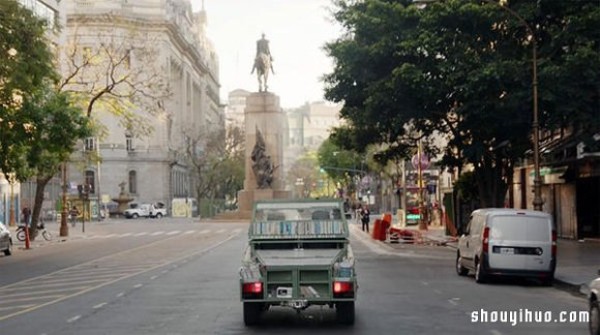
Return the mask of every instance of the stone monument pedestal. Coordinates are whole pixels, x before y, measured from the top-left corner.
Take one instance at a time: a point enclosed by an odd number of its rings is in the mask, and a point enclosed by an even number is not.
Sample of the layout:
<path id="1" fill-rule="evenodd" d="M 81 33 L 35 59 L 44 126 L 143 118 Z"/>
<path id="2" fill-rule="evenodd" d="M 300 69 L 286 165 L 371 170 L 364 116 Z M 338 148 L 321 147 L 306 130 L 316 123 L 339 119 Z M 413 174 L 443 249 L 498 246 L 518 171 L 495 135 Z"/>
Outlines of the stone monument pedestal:
<path id="1" fill-rule="evenodd" d="M 260 200 L 281 199 L 291 197 L 291 192 L 284 190 L 283 171 L 283 145 L 288 129 L 285 115 L 280 107 L 278 95 L 268 92 L 260 92 L 249 95 L 246 100 L 245 117 L 245 174 L 244 189 L 238 192 L 239 212 L 251 213 L 254 202 Z M 264 139 L 266 147 L 266 153 L 270 158 L 274 167 L 273 174 L 273 181 L 270 188 L 258 188 L 257 181 L 252 168 L 253 162 L 251 158 L 252 152 L 256 143 L 257 132 L 261 133 Z"/>

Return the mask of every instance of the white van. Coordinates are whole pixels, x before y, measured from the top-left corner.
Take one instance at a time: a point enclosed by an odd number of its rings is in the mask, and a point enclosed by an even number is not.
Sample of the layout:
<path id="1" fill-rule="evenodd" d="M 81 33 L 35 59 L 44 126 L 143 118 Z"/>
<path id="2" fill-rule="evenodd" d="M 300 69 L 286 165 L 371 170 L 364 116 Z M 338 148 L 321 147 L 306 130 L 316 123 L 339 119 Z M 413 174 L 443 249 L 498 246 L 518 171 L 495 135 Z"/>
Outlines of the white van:
<path id="1" fill-rule="evenodd" d="M 537 211 L 503 208 L 487 208 L 473 211 L 469 222 L 463 235 L 459 238 L 456 262 L 457 273 L 462 276 L 467 275 L 469 270 L 475 271 L 475 278 L 478 283 L 484 282 L 492 276 L 509 276 L 530 277 L 538 279 L 545 285 L 552 285 L 556 264 L 556 233 L 551 214 Z"/>

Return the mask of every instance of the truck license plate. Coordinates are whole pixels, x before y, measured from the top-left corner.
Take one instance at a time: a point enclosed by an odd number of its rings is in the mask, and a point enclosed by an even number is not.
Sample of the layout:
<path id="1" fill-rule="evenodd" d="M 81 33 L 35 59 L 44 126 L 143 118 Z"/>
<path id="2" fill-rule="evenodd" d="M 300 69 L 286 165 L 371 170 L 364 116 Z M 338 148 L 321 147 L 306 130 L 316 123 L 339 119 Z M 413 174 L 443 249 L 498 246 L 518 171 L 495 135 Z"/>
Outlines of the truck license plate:
<path id="1" fill-rule="evenodd" d="M 506 255 L 513 255 L 514 253 L 514 248 L 511 248 L 504 247 L 500 248 L 500 253 Z"/>

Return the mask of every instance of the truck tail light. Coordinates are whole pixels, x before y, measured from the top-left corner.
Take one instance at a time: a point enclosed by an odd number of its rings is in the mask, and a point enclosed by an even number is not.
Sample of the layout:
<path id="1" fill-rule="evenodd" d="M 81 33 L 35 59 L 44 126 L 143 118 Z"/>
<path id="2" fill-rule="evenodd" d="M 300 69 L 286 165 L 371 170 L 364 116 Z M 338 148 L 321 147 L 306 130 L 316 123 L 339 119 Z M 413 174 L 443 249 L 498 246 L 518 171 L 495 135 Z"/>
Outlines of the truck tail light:
<path id="1" fill-rule="evenodd" d="M 484 253 L 488 253 L 489 247 L 489 227 L 485 227 L 483 232 L 482 241 L 482 252 Z"/>
<path id="2" fill-rule="evenodd" d="M 334 281 L 333 284 L 333 293 L 334 297 L 346 297 L 350 298 L 354 296 L 354 283 L 350 281 Z"/>
<path id="3" fill-rule="evenodd" d="M 244 299 L 253 299 L 262 298 L 263 292 L 263 283 L 259 281 L 260 282 L 251 282 L 243 283 L 242 286 L 242 295 Z"/>

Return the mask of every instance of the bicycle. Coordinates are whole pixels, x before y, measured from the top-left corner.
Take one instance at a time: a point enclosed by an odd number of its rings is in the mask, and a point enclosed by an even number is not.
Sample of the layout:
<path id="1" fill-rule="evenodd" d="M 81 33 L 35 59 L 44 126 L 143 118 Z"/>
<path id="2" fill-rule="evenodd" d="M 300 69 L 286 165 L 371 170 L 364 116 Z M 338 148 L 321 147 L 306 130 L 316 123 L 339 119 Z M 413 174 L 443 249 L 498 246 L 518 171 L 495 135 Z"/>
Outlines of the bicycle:
<path id="1" fill-rule="evenodd" d="M 41 223 L 39 223 L 35 232 L 35 234 L 34 238 L 38 236 L 41 232 L 42 237 L 47 241 L 51 241 L 52 239 L 52 234 L 44 228 L 46 227 L 42 221 Z M 19 225 L 16 231 L 16 236 L 19 241 L 25 241 L 26 238 L 25 225 Z"/>

